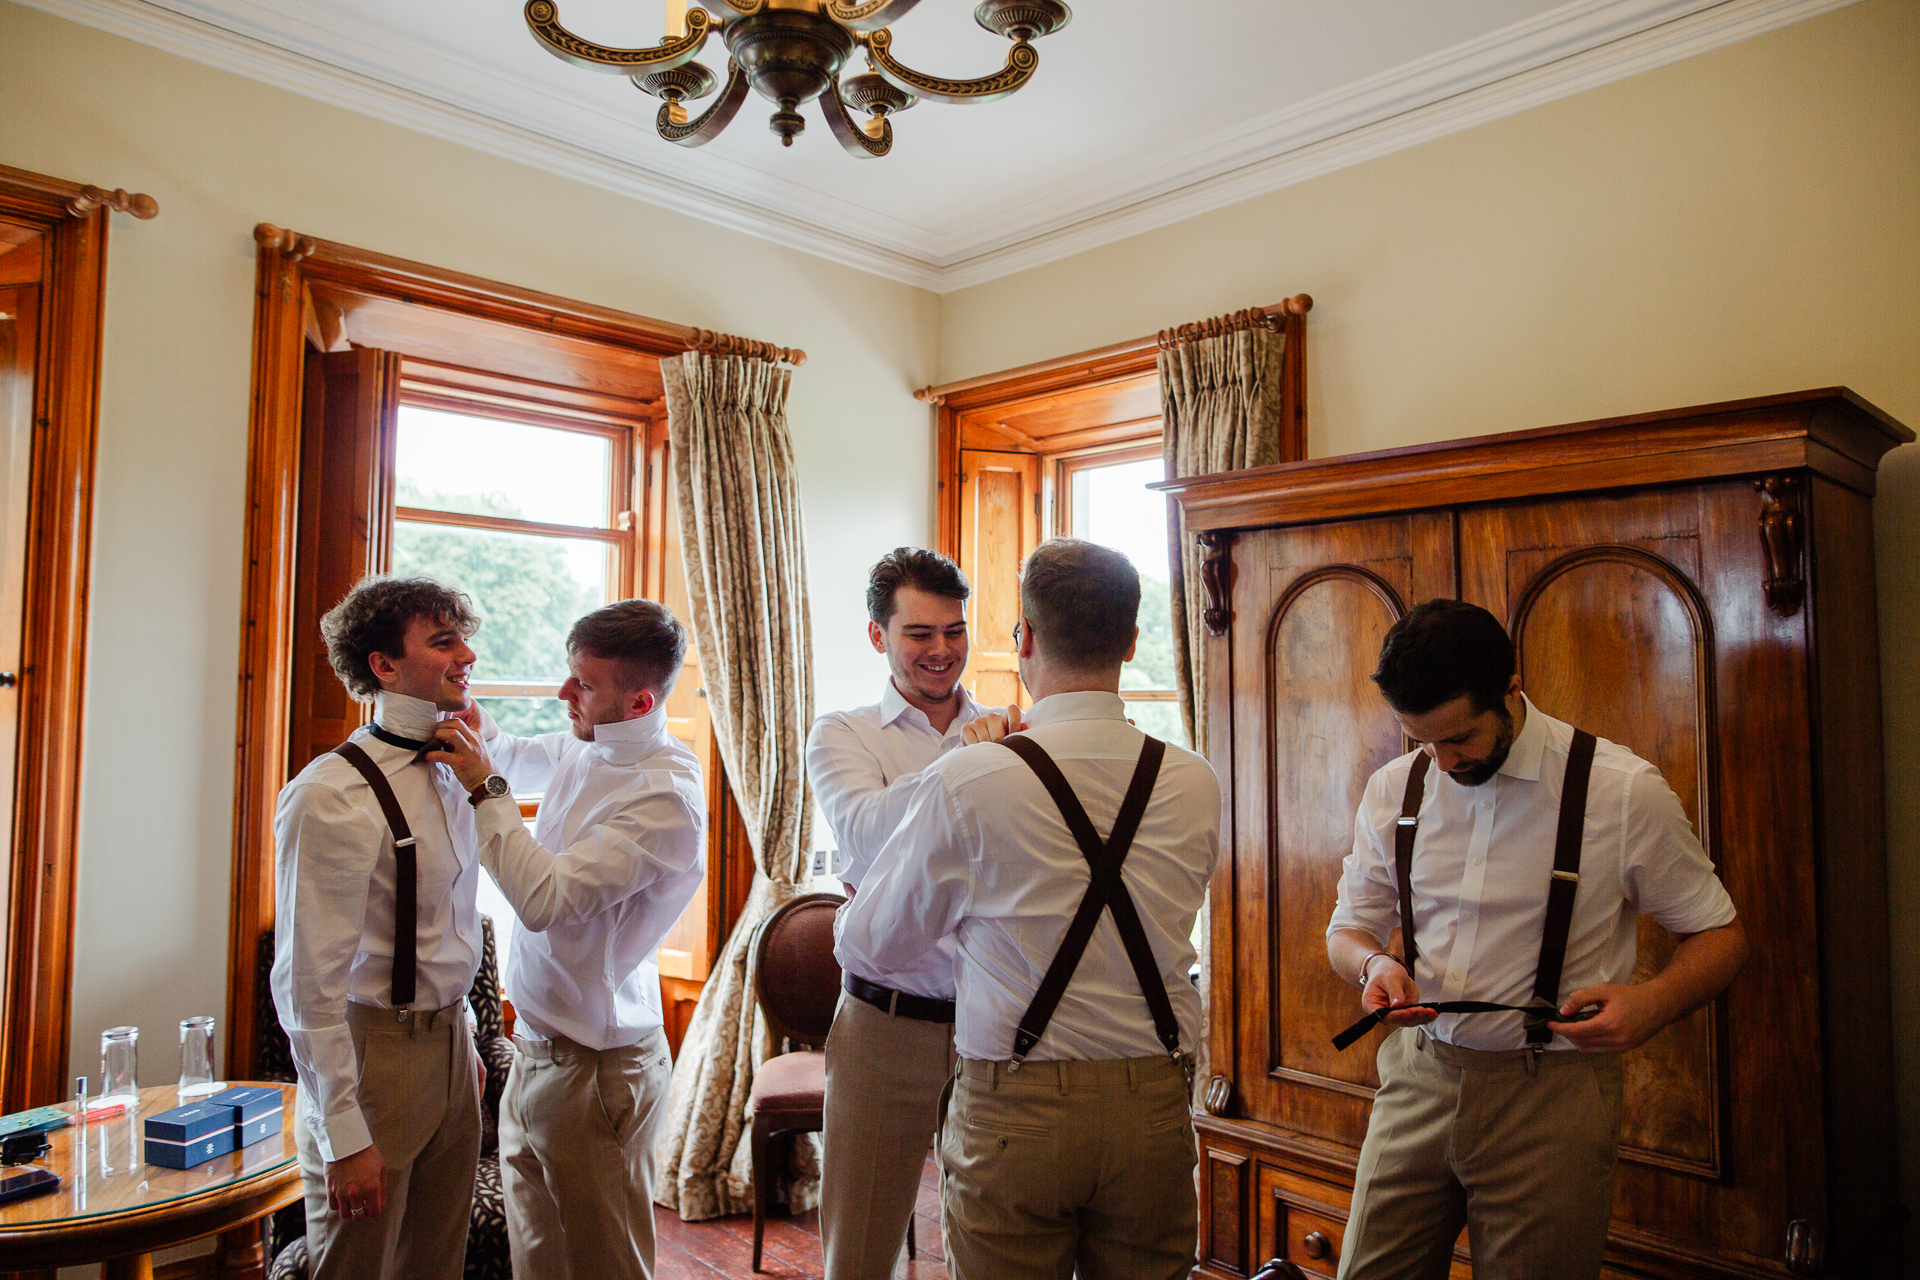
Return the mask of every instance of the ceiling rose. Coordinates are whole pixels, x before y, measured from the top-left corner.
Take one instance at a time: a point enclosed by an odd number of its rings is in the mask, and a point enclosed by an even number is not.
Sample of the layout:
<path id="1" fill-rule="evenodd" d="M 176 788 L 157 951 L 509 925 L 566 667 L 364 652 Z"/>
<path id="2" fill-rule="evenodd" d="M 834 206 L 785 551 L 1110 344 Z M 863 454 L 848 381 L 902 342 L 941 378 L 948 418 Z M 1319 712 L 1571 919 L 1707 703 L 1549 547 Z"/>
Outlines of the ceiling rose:
<path id="1" fill-rule="evenodd" d="M 667 29 L 660 45 L 642 49 L 616 49 L 585 40 L 562 27 L 554 0 L 529 0 L 523 14 L 541 45 L 572 65 L 628 76 L 639 89 L 664 100 L 655 120 L 660 137 L 683 146 L 699 147 L 720 133 L 738 112 L 750 87 L 778 106 L 769 125 L 787 147 L 806 125 L 797 108 L 818 97 L 831 132 L 847 152 L 861 159 L 887 155 L 894 139 L 890 117 L 922 98 L 957 104 L 988 102 L 1011 95 L 1031 78 L 1039 62 L 1032 41 L 1065 27 L 1072 13 L 1063 0 L 981 0 L 974 13 L 980 26 L 1013 42 L 1003 69 L 972 81 L 948 79 L 916 72 L 893 59 L 889 27 L 919 0 L 721 0 L 722 12 L 686 8 L 686 0 L 667 0 Z M 694 58 L 716 30 L 729 52 L 726 82 Z M 869 72 L 840 79 L 842 69 L 858 47 L 865 47 Z M 719 85 L 719 96 L 696 117 L 684 105 L 712 94 Z M 867 114 L 858 122 L 849 109 Z"/>

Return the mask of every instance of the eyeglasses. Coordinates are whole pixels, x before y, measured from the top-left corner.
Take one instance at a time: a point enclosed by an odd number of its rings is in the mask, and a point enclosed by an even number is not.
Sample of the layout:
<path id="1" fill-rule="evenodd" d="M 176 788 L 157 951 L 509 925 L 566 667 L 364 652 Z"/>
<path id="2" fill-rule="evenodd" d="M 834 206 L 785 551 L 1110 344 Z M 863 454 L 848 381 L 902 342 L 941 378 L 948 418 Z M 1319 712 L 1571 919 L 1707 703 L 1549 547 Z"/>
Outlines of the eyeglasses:
<path id="1" fill-rule="evenodd" d="M 1021 642 L 1024 619 L 1016 623 L 1012 631 L 1012 636 L 1016 648 Z"/>

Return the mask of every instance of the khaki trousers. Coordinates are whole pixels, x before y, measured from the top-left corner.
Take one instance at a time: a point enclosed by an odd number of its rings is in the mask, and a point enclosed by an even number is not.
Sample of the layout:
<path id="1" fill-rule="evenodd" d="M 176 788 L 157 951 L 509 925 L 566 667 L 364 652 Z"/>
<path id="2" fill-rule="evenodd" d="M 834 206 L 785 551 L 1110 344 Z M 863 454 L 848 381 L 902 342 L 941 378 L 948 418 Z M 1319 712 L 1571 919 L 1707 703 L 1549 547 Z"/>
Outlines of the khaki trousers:
<path id="1" fill-rule="evenodd" d="M 1491 1052 L 1455 1049 L 1413 1028 L 1388 1036 L 1377 1056 L 1380 1081 L 1362 1150 L 1339 1270 L 1339 1280 L 1438 1280 L 1448 1274 L 1453 1246 L 1463 1224 L 1468 1228 L 1475 1280 L 1593 1280 L 1599 1274 L 1610 1214 L 1623 1084 L 1619 1056 L 1522 1050 Z"/>
<path id="2" fill-rule="evenodd" d="M 516 1054 L 502 1103 L 500 1131 L 501 1168 L 513 1274 L 538 1280 L 650 1280 L 657 1255 L 653 1213 L 654 1144 L 671 1078 L 671 1057 L 665 1034 L 657 1029 L 632 1046 L 595 1051 L 560 1036 L 548 1041 L 515 1038 Z"/>
<path id="3" fill-rule="evenodd" d="M 820 1221 L 826 1280 L 886 1280 L 893 1275 L 919 1192 L 922 1173 L 940 1121 L 942 1101 L 955 1064 L 952 1024 L 896 1017 L 843 993 L 827 1043 Z"/>
<path id="4" fill-rule="evenodd" d="M 413 1280 L 458 1280 L 462 1276 L 481 1132 L 477 1057 L 463 1002 L 437 1011 L 408 1011 L 403 1018 L 394 1011 L 349 1003 L 347 1020 L 360 1066 L 358 1100 L 373 1140 L 388 1170 L 388 1199 L 379 1217 L 350 1218 L 328 1208 L 324 1161 L 307 1122 L 316 1110 L 305 1086 L 298 1090 L 296 1138 L 303 1177 L 311 1280 L 370 1280 L 378 1276 Z"/>
<path id="5" fill-rule="evenodd" d="M 944 1236 L 950 1273 L 957 1280 L 1070 1280 L 1076 1272 L 1089 1280 L 1184 1280 L 1195 1264 L 1198 1206 L 1195 1186 L 1196 1148 L 1184 1074 L 1165 1057 L 1092 1061 L 1028 1061 L 1013 1073 L 1005 1063 L 961 1060 L 942 1136 Z"/>

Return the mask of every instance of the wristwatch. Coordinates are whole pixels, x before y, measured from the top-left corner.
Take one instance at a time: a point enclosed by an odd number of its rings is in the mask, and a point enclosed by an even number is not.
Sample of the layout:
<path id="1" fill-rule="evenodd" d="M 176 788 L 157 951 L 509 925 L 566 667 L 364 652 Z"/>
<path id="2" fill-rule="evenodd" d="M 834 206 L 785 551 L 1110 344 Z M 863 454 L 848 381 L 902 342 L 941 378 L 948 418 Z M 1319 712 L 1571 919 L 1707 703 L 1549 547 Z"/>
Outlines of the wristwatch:
<path id="1" fill-rule="evenodd" d="M 470 804 L 477 807 L 485 799 L 509 796 L 510 789 L 507 780 L 499 774 L 491 774 L 482 783 L 471 790 L 468 797 Z"/>

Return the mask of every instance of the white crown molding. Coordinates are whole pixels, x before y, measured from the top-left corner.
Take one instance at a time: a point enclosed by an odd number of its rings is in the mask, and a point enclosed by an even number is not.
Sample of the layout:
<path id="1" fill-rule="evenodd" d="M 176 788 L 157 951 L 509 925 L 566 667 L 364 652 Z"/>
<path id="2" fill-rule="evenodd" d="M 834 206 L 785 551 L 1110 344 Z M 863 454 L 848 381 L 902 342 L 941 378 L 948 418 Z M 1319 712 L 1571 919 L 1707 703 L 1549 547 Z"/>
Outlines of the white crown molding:
<path id="1" fill-rule="evenodd" d="M 1858 0 L 1575 0 L 1548 13 L 1135 162 L 1091 180 L 1062 179 L 1051 198 L 1008 202 L 1008 210 L 942 235 L 723 158 L 664 146 L 629 115 L 620 115 L 449 55 L 426 56 L 367 38 L 348 18 L 281 0 L 20 0 L 37 9 L 239 75 L 934 292 L 951 292 L 1118 241 L 1839 9 Z"/>
<path id="2" fill-rule="evenodd" d="M 1358 126 L 1280 154 L 1254 157 L 1236 169 L 1034 234 L 967 258 L 941 264 L 939 291 L 953 292 L 1154 230 L 1599 87 L 1851 5 L 1859 0 L 1725 0 L 1710 8 L 1456 96 Z"/>

